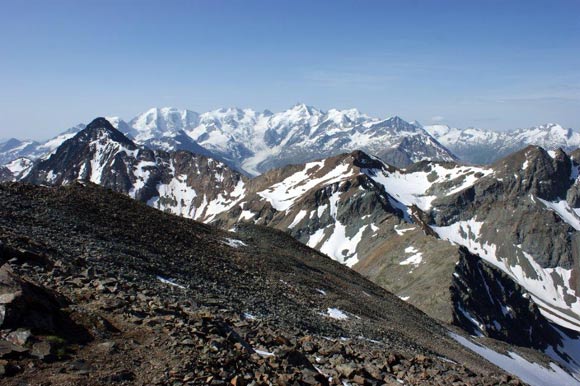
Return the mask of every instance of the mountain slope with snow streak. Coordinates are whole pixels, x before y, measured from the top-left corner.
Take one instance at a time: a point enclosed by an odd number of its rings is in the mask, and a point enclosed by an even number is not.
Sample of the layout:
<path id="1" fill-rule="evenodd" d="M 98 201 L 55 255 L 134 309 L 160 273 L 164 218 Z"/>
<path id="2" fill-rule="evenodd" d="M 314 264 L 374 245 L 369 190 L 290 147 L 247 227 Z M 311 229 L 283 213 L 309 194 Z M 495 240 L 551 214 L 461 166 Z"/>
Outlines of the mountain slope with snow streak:
<path id="1" fill-rule="evenodd" d="M 218 161 L 184 151 L 171 152 L 155 151 L 137 145 L 117 130 L 105 118 L 97 118 L 82 131 L 62 144 L 55 153 L 35 164 L 23 180 L 38 184 L 65 185 L 75 181 L 86 181 L 98 184 L 125 194 L 159 209 L 183 216 L 207 221 L 219 213 L 228 209 L 244 192 L 244 178 Z"/>

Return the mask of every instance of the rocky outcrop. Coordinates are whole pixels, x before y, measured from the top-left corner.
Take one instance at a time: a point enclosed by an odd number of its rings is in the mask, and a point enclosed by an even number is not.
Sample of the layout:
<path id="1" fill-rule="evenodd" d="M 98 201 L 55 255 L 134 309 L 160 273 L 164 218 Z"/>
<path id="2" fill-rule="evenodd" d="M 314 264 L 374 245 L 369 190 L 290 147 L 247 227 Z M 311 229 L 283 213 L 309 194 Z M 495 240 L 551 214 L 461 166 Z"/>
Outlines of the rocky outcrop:
<path id="1" fill-rule="evenodd" d="M 11 171 L 7 168 L 3 166 L 0 166 L 0 182 L 9 181 L 10 181 L 13 179 L 13 175 Z"/>
<path id="2" fill-rule="evenodd" d="M 464 246 L 459 249 L 460 258 L 454 272 L 450 289 L 454 310 L 454 323 L 475 335 L 481 334 L 519 346 L 530 347 L 543 350 L 550 346 L 558 346 L 561 342 L 561 337 L 546 318 L 541 314 L 537 306 L 526 291 L 502 271 L 492 266 L 468 251 Z"/>

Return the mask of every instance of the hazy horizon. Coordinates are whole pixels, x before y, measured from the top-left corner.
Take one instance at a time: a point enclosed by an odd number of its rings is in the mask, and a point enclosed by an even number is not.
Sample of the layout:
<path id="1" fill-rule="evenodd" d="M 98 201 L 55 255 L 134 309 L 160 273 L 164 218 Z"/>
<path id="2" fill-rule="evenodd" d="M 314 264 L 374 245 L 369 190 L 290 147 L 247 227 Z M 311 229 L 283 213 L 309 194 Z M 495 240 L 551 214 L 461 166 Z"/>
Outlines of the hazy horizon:
<path id="1" fill-rule="evenodd" d="M 59 0 L 52 2 L 23 0 L 4 4 L 0 20 L 0 41 L 4 50 L 0 66 L 0 138 L 47 139 L 72 126 L 106 114 L 128 120 L 152 106 L 185 108 L 201 113 L 224 107 L 252 108 L 257 111 L 282 111 L 300 101 L 323 110 L 355 108 L 370 116 L 383 118 L 396 115 L 425 124 L 445 124 L 458 128 L 473 127 L 504 131 L 550 123 L 580 129 L 580 8 L 580 2 L 572 0 L 548 1 L 462 1 L 458 0 L 326 1 L 205 1 Z"/>

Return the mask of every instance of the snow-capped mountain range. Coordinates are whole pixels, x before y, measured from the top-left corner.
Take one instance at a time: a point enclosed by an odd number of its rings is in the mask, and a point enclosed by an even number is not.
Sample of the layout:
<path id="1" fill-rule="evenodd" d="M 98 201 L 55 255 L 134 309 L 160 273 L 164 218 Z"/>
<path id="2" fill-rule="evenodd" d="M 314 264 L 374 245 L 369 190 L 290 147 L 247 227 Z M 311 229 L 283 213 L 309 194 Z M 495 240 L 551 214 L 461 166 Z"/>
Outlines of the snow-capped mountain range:
<path id="1" fill-rule="evenodd" d="M 125 194 L 158 209 L 234 230 L 239 223 L 249 222 L 283 230 L 305 244 L 352 268 L 432 316 L 455 324 L 476 335 L 484 335 L 542 351 L 575 371 L 579 371 L 580 296 L 577 243 L 580 226 L 580 154 L 546 150 L 532 146 L 511 155 L 489 167 L 477 167 L 448 162 L 422 161 L 401 170 L 359 150 L 302 164 L 277 168 L 251 179 L 215 160 L 185 151 L 170 152 L 150 149 L 137 144 L 100 117 L 61 145 L 52 155 L 35 163 L 22 181 L 46 185 L 61 185 L 79 181 L 96 183 Z"/>
<path id="2" fill-rule="evenodd" d="M 462 129 L 454 128 L 444 125 L 423 126 L 425 130 L 462 160 L 474 164 L 486 164 L 491 163 L 509 154 L 524 148 L 529 145 L 540 146 L 548 150 L 554 150 L 561 148 L 567 151 L 571 151 L 580 147 L 580 133 L 569 128 L 567 129 L 555 123 L 551 123 L 534 127 L 504 132 L 472 128 Z"/>
<path id="3" fill-rule="evenodd" d="M 394 166 L 402 167 L 421 160 L 455 161 L 460 160 L 470 164 L 487 164 L 529 145 L 537 145 L 552 150 L 559 148 L 569 151 L 580 146 L 580 133 L 556 124 L 550 124 L 507 132 L 471 128 L 459 129 L 441 125 L 422 126 L 416 122 L 409 123 L 398 117 L 383 119 L 369 117 L 355 109 L 323 111 L 303 104 L 298 104 L 287 110 L 276 113 L 268 111 L 258 112 L 250 109 L 224 108 L 201 114 L 191 111 L 169 107 L 161 108 L 152 108 L 128 121 L 115 117 L 107 117 L 111 124 L 138 144 L 164 151 L 185 150 L 212 157 L 250 176 L 254 176 L 271 169 L 295 163 L 300 163 L 356 150 L 362 150 L 377 157 Z M 0 142 L 0 162 L 17 176 L 34 160 L 50 154 L 62 143 L 87 125 L 80 124 L 45 142 L 11 139 Z"/>
<path id="4" fill-rule="evenodd" d="M 451 161 L 456 158 L 419 126 L 409 123 L 398 117 L 382 119 L 368 117 L 355 109 L 341 110 L 332 109 L 326 112 L 300 103 L 285 111 L 276 113 L 233 108 L 217 110 L 201 114 L 192 111 L 173 108 L 153 108 L 127 122 L 117 117 L 106 117 L 114 126 L 137 143 L 154 149 L 169 150 L 185 150 L 214 157 L 249 175 L 257 175 L 273 168 L 293 163 L 298 163 L 360 149 L 380 157 L 393 165 L 404 166 L 425 159 Z M 20 157 L 36 159 L 53 151 L 58 145 L 86 126 L 81 124 L 45 143 L 11 140 L 0 146 L 0 164 L 6 164 Z"/>

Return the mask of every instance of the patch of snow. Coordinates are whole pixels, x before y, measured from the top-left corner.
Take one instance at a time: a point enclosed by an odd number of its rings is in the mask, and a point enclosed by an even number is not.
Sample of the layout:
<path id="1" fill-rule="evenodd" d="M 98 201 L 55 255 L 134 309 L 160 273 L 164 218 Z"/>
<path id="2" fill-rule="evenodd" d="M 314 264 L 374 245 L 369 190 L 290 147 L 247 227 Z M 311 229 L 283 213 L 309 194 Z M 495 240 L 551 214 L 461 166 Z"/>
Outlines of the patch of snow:
<path id="1" fill-rule="evenodd" d="M 223 243 L 223 244 L 227 245 L 233 248 L 239 248 L 245 246 L 247 246 L 247 244 L 246 244 L 240 240 L 235 239 L 231 238 L 226 238 L 222 241 Z"/>
<path id="2" fill-rule="evenodd" d="M 247 313 L 243 313 L 243 317 L 246 319 L 251 320 L 255 320 L 256 318 L 255 316 L 251 314 L 246 312 Z"/>
<path id="3" fill-rule="evenodd" d="M 580 230 L 580 218 L 579 213 L 572 209 L 568 204 L 566 200 L 561 200 L 557 202 L 550 202 L 542 199 L 538 197 L 537 199 L 541 202 L 548 208 L 556 212 L 561 219 L 577 230 Z M 578 208 L 577 211 L 580 211 Z"/>
<path id="4" fill-rule="evenodd" d="M 288 227 L 289 229 L 293 229 L 298 223 L 304 219 L 307 214 L 307 211 L 305 210 L 300 210 L 296 215 L 293 221 Z"/>
<path id="5" fill-rule="evenodd" d="M 256 214 L 248 210 L 243 210 L 240 215 L 239 218 L 239 220 L 249 220 L 255 217 Z"/>
<path id="6" fill-rule="evenodd" d="M 340 320 L 344 320 L 348 319 L 348 316 L 341 310 L 337 308 L 328 308 L 327 311 L 326 316 L 327 316 L 334 319 Z"/>
<path id="7" fill-rule="evenodd" d="M 165 284 L 183 289 L 186 289 L 186 287 L 175 282 L 175 281 L 161 277 L 162 276 L 157 276 L 157 279 L 161 282 Z"/>
<path id="8" fill-rule="evenodd" d="M 462 345 L 480 355 L 487 360 L 506 371 L 516 376 L 526 383 L 532 386 L 544 386 L 548 385 L 569 386 L 576 386 L 580 385 L 580 381 L 575 378 L 556 364 L 551 362 L 549 368 L 541 366 L 540 364 L 529 361 L 515 353 L 509 351 L 507 355 L 501 354 L 485 346 L 477 344 L 457 334 L 450 332 L 450 336 Z"/>
<path id="9" fill-rule="evenodd" d="M 395 231 L 399 236 L 403 236 L 406 232 L 411 231 L 417 228 L 414 227 L 400 228 L 399 225 L 395 225 L 394 229 Z"/>
<path id="10" fill-rule="evenodd" d="M 418 251 L 415 247 L 411 246 L 410 246 L 405 249 L 405 253 L 410 254 L 412 254 L 412 256 L 408 257 L 399 263 L 399 265 L 413 265 L 414 268 L 418 267 L 422 261 L 423 257 L 422 253 Z M 409 273 L 413 272 L 411 270 Z"/>
<path id="11" fill-rule="evenodd" d="M 266 351 L 257 349 L 254 349 L 254 350 L 258 355 L 266 357 L 274 356 L 275 354 L 271 352 Z"/>

